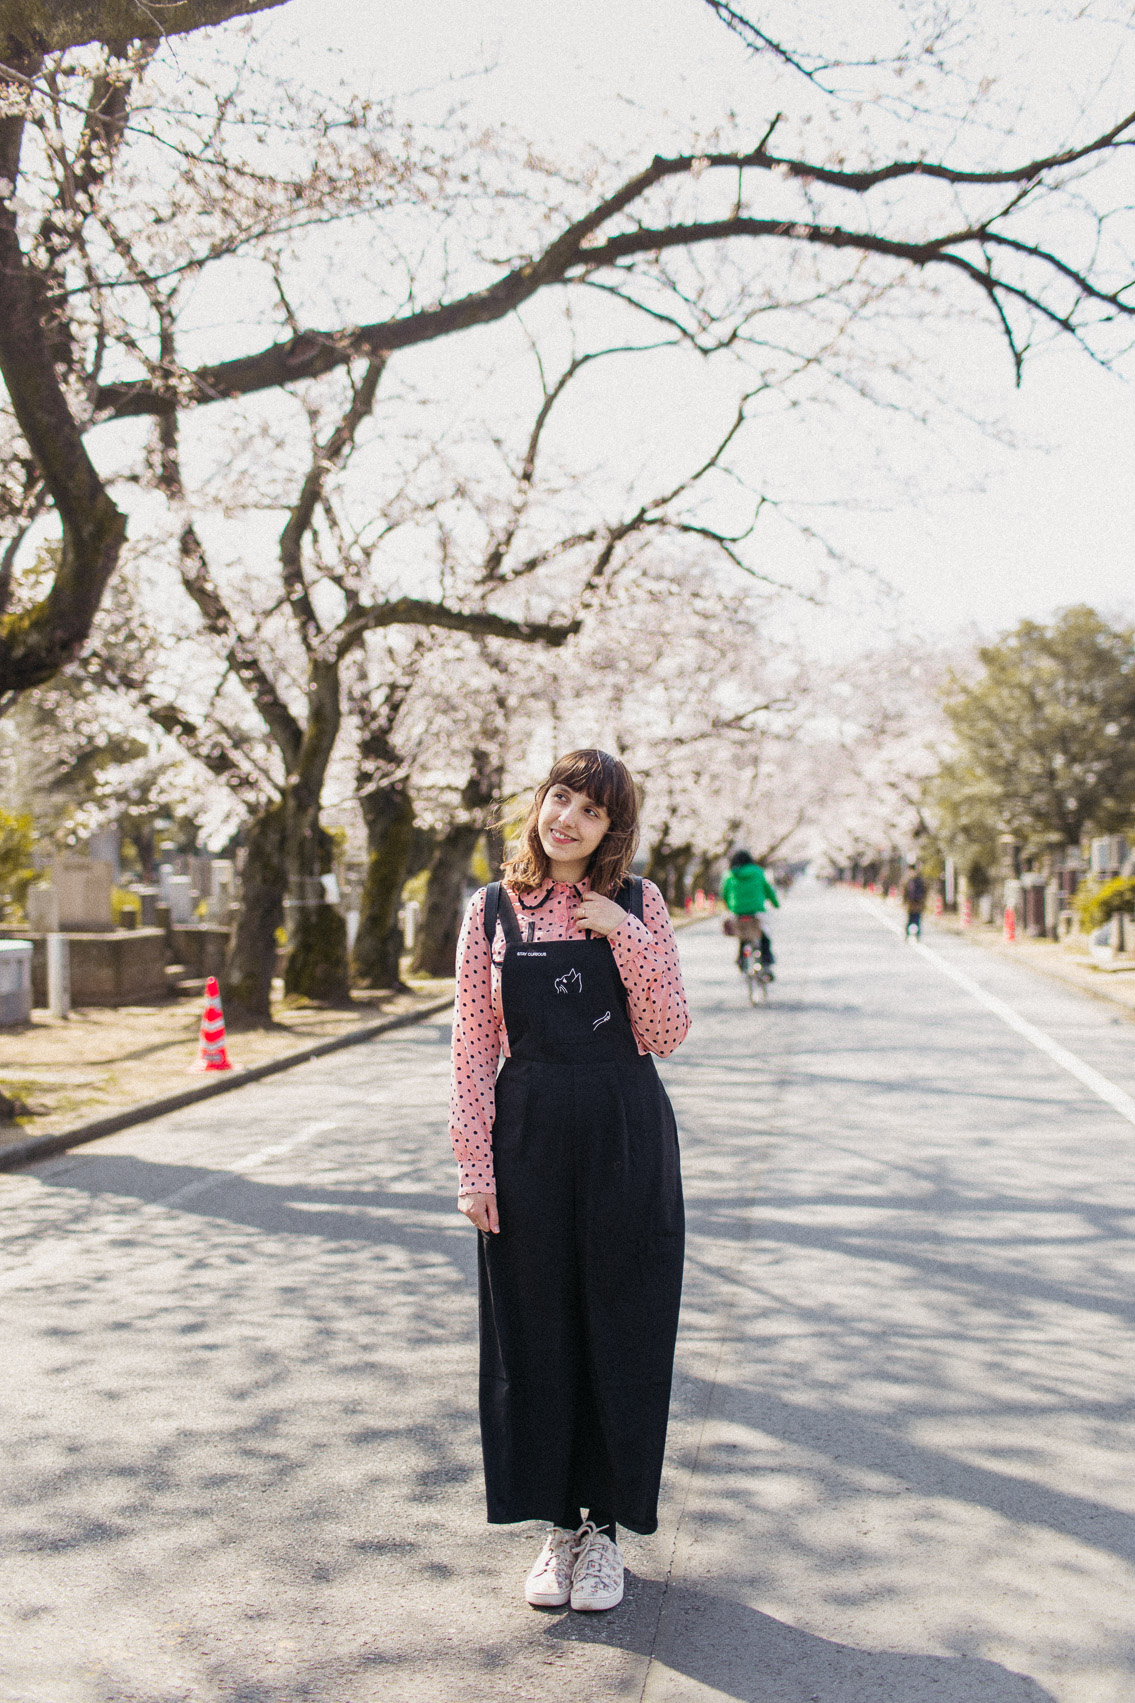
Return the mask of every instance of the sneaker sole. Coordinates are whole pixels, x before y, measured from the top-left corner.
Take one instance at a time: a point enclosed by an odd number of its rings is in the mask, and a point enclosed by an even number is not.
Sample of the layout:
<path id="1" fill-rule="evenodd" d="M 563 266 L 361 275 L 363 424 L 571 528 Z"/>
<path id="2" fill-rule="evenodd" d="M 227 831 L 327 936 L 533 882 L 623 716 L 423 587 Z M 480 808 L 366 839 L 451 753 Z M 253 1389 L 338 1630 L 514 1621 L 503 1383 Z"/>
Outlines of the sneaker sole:
<path id="1" fill-rule="evenodd" d="M 602 1611 L 610 1609 L 618 1605 L 623 1600 L 624 1590 L 621 1586 L 617 1594 L 609 1594 L 604 1598 L 594 1597 L 578 1601 L 571 1599 L 571 1608 L 577 1612 Z"/>
<path id="2" fill-rule="evenodd" d="M 558 1592 L 552 1592 L 530 1591 L 526 1589 L 526 1600 L 530 1606 L 539 1607 L 560 1607 L 567 1606 L 570 1601 L 570 1591 Z"/>

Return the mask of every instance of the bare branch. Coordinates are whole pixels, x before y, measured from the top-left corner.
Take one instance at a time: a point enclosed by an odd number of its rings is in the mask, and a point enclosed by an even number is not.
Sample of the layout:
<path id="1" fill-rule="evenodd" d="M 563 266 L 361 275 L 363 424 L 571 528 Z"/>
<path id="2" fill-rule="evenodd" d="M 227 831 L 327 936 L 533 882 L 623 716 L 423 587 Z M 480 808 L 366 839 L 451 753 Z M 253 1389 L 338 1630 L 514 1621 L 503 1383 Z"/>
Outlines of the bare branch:
<path id="1" fill-rule="evenodd" d="M 487 288 L 451 302 L 386 321 L 334 331 L 308 331 L 254 354 L 185 374 L 182 400 L 202 404 L 318 376 L 359 356 L 389 353 L 504 318 L 547 285 L 574 282 L 631 257 L 745 237 L 789 240 L 880 255 L 922 267 L 941 263 L 959 268 L 989 293 L 981 269 L 954 252 L 961 244 L 979 244 L 990 236 L 988 224 L 954 230 L 917 242 L 886 238 L 868 230 L 742 216 L 687 224 L 633 228 L 596 243 L 596 232 L 655 185 L 706 168 L 778 171 L 805 182 L 817 181 L 861 195 L 881 184 L 916 175 L 955 185 L 1029 184 L 1080 161 L 1132 143 L 1135 112 L 1089 143 L 998 171 L 970 171 L 922 160 L 898 161 L 866 171 L 849 171 L 771 155 L 765 150 L 655 158 L 651 165 L 571 225 L 537 258 L 513 269 Z M 97 404 L 104 415 L 123 416 L 157 413 L 176 405 L 144 381 L 101 386 Z M 1108 302 L 1118 312 L 1135 316 L 1135 304 L 1089 290 L 1088 280 L 1071 268 L 1059 274 L 1088 296 Z M 1024 245 L 1034 259 L 1048 267 L 1047 252 Z"/>
<path id="2" fill-rule="evenodd" d="M 359 426 L 372 410 L 379 382 L 386 363 L 384 356 L 370 362 L 341 419 L 323 444 L 316 444 L 313 459 L 299 496 L 280 537 L 279 548 L 284 585 L 305 647 L 311 655 L 318 649 L 322 635 L 304 578 L 302 566 L 302 544 L 322 497 L 327 477 L 353 446 Z"/>
<path id="3" fill-rule="evenodd" d="M 352 649 L 365 632 L 398 625 L 434 627 L 556 647 L 581 629 L 578 619 L 567 623 L 523 622 L 485 612 L 455 610 L 443 604 L 405 597 L 362 609 L 339 629 L 338 655 L 342 656 Z"/>

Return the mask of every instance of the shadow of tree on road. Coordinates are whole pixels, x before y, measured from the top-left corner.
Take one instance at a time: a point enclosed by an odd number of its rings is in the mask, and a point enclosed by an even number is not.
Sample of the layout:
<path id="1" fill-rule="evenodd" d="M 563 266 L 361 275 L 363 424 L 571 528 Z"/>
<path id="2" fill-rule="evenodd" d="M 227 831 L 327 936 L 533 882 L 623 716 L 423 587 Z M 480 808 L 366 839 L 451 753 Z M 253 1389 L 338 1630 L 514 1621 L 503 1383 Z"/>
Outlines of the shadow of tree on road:
<path id="1" fill-rule="evenodd" d="M 925 1703 L 929 1697 L 936 1703 L 1055 1703 L 1051 1693 L 1028 1676 L 1013 1672 L 994 1661 L 962 1655 L 945 1657 L 913 1652 L 865 1650 L 819 1637 L 727 1597 L 705 1590 L 632 1580 L 634 1615 L 623 1616 L 621 1609 L 597 1617 L 565 1616 L 547 1633 L 552 1639 L 613 1644 L 644 1655 L 643 1631 L 658 1624 L 652 1655 L 657 1664 L 643 1691 L 644 1703 L 677 1703 L 691 1694 L 676 1676 L 683 1676 L 713 1694 L 746 1703 Z"/>

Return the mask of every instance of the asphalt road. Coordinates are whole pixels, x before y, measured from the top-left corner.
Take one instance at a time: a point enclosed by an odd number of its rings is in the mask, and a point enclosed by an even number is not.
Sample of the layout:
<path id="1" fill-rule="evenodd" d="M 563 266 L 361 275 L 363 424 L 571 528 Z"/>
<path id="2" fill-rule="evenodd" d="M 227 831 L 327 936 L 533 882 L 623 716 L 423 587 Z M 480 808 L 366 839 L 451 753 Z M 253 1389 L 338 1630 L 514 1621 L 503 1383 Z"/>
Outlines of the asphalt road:
<path id="1" fill-rule="evenodd" d="M 444 1130 L 448 1025 L 435 1020 L 0 1179 L 0 1448 L 0 1698 L 30 1703 L 442 1703 L 468 1699 L 631 1699 L 654 1703 L 1130 1703 L 1135 1696 L 1135 1475 L 1132 1470 L 1135 1183 L 1135 1027 L 1100 1004 L 948 937 L 908 948 L 864 900 L 803 888 L 777 919 L 778 979 L 768 1008 L 751 1012 L 714 924 L 682 934 L 696 1029 L 665 1072 L 681 1127 L 691 1234 L 662 1528 L 654 1539 L 628 1539 L 629 1598 L 608 1616 L 530 1611 L 520 1596 L 537 1529 L 484 1526 L 476 1426 L 474 1235 L 456 1214 Z"/>

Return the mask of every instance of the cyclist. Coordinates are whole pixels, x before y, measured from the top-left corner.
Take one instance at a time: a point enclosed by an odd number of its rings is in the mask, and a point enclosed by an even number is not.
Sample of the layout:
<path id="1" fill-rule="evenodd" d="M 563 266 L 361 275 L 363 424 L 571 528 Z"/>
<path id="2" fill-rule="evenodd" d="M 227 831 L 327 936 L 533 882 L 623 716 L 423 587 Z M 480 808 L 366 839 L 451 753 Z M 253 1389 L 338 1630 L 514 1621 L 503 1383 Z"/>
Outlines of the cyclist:
<path id="1" fill-rule="evenodd" d="M 729 871 L 723 883 L 722 897 L 732 916 L 726 920 L 725 931 L 738 937 L 738 968 L 744 967 L 744 945 L 759 940 L 761 965 L 772 974 L 771 967 L 774 961 L 771 944 L 760 920 L 767 902 L 779 909 L 779 900 L 775 889 L 762 868 L 747 850 L 739 849 L 731 855 Z"/>

